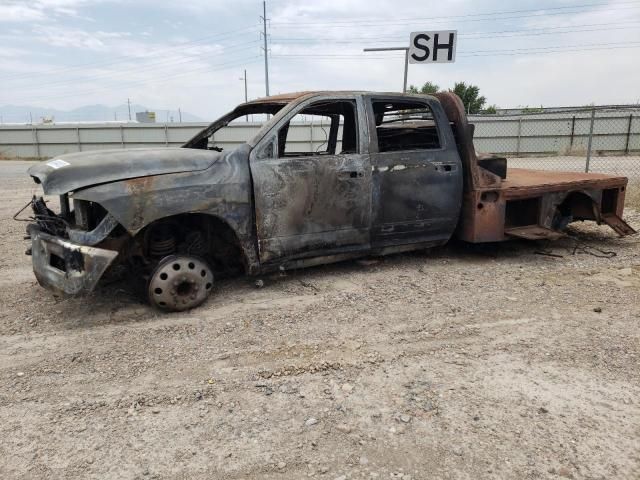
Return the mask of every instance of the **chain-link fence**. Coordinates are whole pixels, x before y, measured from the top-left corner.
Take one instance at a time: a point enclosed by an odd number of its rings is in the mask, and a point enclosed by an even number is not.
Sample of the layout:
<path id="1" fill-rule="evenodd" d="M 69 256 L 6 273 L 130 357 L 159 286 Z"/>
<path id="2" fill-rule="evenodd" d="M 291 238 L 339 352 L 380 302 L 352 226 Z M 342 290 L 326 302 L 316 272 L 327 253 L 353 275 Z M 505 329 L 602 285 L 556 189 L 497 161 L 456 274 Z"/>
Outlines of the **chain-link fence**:
<path id="1" fill-rule="evenodd" d="M 508 158 L 510 167 L 571 171 L 586 171 L 629 176 L 631 192 L 637 191 L 638 204 L 640 208 L 640 106 L 618 106 L 614 107 L 592 107 L 573 109 L 529 111 L 489 115 L 471 115 L 469 121 L 475 125 L 475 145 L 477 151 L 502 155 Z M 47 158 L 69 152 L 110 148 L 124 148 L 148 146 L 179 146 L 208 124 L 204 123 L 180 124 L 81 124 L 0 126 L 0 158 Z M 220 133 L 216 142 L 225 148 L 232 148 L 256 132 L 261 125 L 257 122 L 241 122 Z M 309 144 L 310 149 L 315 149 L 326 136 L 321 125 L 309 122 L 295 125 L 295 140 L 302 146 Z"/>
<path id="2" fill-rule="evenodd" d="M 640 181 L 640 107 L 591 107 L 571 111 L 551 112 L 545 111 L 524 113 L 517 115 L 476 115 L 469 118 L 475 125 L 475 144 L 478 151 L 503 155 L 509 158 L 510 167 L 572 171 L 597 172 L 622 175 Z"/>

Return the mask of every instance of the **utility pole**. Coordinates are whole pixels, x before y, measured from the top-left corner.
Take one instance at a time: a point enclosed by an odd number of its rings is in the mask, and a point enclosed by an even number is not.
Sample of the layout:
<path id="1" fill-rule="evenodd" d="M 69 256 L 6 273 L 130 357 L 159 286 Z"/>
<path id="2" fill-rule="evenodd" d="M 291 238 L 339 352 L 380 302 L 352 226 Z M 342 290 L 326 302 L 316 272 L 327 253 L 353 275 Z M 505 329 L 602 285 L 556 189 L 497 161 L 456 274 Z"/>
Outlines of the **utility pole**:
<path id="1" fill-rule="evenodd" d="M 384 47 L 380 48 L 366 48 L 363 50 L 364 52 L 387 51 L 405 51 L 404 71 L 403 88 L 402 92 L 406 94 L 407 88 L 408 65 L 409 61 L 409 47 Z"/>
<path id="2" fill-rule="evenodd" d="M 244 98 L 246 104 L 248 100 L 247 80 L 247 72 L 245 68 L 244 70 L 244 75 L 238 80 L 243 80 L 244 82 Z M 248 115 L 246 115 L 246 121 L 248 122 L 249 120 Z"/>
<path id="3" fill-rule="evenodd" d="M 131 121 L 132 120 L 131 115 L 131 105 L 130 100 L 131 99 L 127 98 L 128 109 L 128 113 L 129 121 Z"/>
<path id="4" fill-rule="evenodd" d="M 182 109 L 178 108 L 179 118 L 179 122 L 182 123 L 182 117 L 181 110 Z"/>
<path id="5" fill-rule="evenodd" d="M 32 114 L 33 113 L 29 112 L 30 124 L 33 124 Z"/>
<path id="6" fill-rule="evenodd" d="M 243 77 L 244 83 L 244 91 L 245 103 L 249 102 L 248 101 L 248 97 L 247 80 L 247 72 L 245 68 Z"/>
<path id="7" fill-rule="evenodd" d="M 269 83 L 268 60 L 267 35 L 267 27 L 266 6 L 266 2 L 267 1 L 263 0 L 263 16 L 259 17 L 263 20 L 263 29 L 262 36 L 263 34 L 264 45 L 263 49 L 264 51 L 265 73 L 265 80 L 266 96 L 269 96 Z"/>

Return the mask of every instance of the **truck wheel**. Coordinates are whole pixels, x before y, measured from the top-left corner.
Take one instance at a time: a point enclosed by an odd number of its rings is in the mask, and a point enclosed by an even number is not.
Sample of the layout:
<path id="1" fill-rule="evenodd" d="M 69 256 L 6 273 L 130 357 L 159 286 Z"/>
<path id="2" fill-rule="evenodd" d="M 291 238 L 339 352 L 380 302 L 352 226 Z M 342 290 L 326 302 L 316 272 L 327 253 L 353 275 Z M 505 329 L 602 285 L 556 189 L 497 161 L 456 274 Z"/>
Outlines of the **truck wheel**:
<path id="1" fill-rule="evenodd" d="M 198 257 L 182 255 L 173 255 L 162 258 L 150 276 L 147 293 L 150 304 L 164 310 L 173 311 L 181 311 L 193 308 L 203 303 L 211 292 L 214 279 L 212 271 L 208 263 Z"/>

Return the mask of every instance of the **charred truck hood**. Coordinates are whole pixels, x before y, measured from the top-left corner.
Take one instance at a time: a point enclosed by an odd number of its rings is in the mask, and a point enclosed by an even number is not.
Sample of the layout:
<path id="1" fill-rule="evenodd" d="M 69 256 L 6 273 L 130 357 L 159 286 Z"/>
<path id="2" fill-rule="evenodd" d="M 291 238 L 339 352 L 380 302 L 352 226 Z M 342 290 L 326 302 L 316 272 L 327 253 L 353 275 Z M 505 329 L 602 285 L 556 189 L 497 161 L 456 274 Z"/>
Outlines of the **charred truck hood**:
<path id="1" fill-rule="evenodd" d="M 137 149 L 104 150 L 66 154 L 33 166 L 28 171 L 29 175 L 42 185 L 45 195 L 60 195 L 90 186 L 134 178 L 165 174 L 189 172 L 205 170 L 221 158 L 222 154 L 215 151 L 180 148 L 143 148 Z"/>

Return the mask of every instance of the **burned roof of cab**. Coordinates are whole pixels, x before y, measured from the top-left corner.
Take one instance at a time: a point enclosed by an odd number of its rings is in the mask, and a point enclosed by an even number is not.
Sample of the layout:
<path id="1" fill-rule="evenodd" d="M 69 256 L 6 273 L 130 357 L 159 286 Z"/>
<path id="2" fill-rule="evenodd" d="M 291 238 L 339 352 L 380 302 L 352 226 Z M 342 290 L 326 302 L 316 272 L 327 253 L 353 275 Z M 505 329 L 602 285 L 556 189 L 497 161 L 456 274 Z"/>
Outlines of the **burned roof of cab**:
<path id="1" fill-rule="evenodd" d="M 273 103 L 282 104 L 286 104 L 305 96 L 334 95 L 358 95 L 362 94 L 401 97 L 424 97 L 424 94 L 418 94 L 395 92 L 379 92 L 354 90 L 350 91 L 336 91 L 324 90 L 311 91 L 305 91 L 285 93 L 259 98 L 246 103 L 243 105 L 266 104 Z"/>

